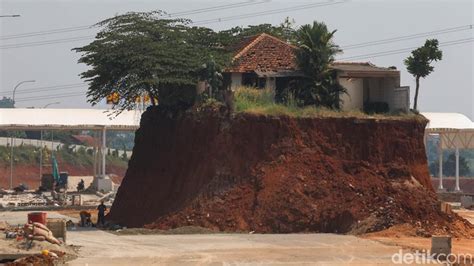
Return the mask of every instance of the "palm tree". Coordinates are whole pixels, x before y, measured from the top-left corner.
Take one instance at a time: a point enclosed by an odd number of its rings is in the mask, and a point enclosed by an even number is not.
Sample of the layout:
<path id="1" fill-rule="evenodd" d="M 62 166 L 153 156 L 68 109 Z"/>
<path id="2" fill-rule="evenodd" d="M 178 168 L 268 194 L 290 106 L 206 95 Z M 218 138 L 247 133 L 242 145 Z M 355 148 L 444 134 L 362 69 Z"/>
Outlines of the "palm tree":
<path id="1" fill-rule="evenodd" d="M 337 54 L 343 51 L 332 41 L 336 30 L 330 32 L 325 24 L 315 21 L 312 25 L 308 24 L 301 26 L 296 33 L 298 49 L 295 54 L 297 63 L 305 77 L 297 86 L 295 95 L 302 101 L 304 105 L 318 105 L 338 109 L 340 106 L 340 94 L 347 92 L 337 81 L 337 76 L 335 71 L 330 68 L 330 64 L 334 61 L 336 53 Z"/>

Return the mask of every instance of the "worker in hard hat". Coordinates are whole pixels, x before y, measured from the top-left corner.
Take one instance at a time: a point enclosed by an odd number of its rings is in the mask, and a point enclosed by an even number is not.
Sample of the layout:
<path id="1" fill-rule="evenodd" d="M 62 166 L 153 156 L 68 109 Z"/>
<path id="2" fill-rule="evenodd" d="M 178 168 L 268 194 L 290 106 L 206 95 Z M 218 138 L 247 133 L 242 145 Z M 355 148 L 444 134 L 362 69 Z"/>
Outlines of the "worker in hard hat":
<path id="1" fill-rule="evenodd" d="M 104 201 L 101 201 L 101 204 L 97 207 L 98 213 L 97 227 L 98 226 L 104 226 L 105 222 L 104 218 L 105 214 L 105 212 L 107 209 L 107 208 L 104 203 Z"/>

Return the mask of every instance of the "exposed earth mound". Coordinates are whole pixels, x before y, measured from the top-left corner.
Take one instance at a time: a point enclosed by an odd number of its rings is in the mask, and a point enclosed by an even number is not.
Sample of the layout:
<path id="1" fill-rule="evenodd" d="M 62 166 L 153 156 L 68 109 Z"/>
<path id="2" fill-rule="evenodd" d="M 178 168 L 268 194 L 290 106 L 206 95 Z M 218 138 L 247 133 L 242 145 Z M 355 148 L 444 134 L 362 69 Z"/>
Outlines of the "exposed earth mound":
<path id="1" fill-rule="evenodd" d="M 409 223 L 419 228 L 421 234 L 441 232 L 469 235 L 470 225 L 456 215 L 448 215 L 440 212 L 439 204 L 430 182 L 423 140 L 423 135 L 426 121 L 419 119 L 382 120 L 349 118 L 297 118 L 239 114 L 229 117 L 216 112 L 190 112 L 173 119 L 158 109 L 149 109 L 142 117 L 141 126 L 136 135 L 134 151 L 127 172 L 111 210 L 109 218 L 127 226 L 166 229 L 184 226 L 199 226 L 222 231 L 253 231 L 262 233 L 317 232 L 362 233 L 381 230 L 396 224 Z"/>

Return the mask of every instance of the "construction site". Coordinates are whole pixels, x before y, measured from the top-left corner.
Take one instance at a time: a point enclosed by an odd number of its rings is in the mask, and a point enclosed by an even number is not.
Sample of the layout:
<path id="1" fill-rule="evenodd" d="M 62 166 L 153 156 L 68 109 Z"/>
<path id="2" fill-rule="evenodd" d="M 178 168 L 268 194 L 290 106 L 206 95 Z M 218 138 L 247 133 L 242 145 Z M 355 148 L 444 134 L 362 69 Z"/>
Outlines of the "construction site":
<path id="1" fill-rule="evenodd" d="M 340 243 L 344 252 L 349 252 L 361 263 L 388 263 L 392 257 L 372 258 L 368 255 L 355 255 L 378 251 L 387 254 L 397 248 L 410 251 L 433 249 L 433 238 L 449 236 L 451 254 L 469 254 L 474 246 L 474 216 L 472 195 L 456 192 L 437 191 L 431 184 L 425 153 L 425 131 L 437 121 L 420 116 L 400 119 L 338 117 L 300 118 L 246 114 L 227 115 L 225 109 L 191 111 L 177 120 L 169 117 L 158 108 L 145 111 L 136 134 L 134 149 L 127 172 L 120 186 L 113 185 L 109 190 L 97 187 L 101 175 L 78 186 L 82 178 L 59 176 L 59 180 L 51 180 L 53 174 L 45 173 L 40 190 L 3 190 L 0 200 L 2 207 L 0 218 L 6 238 L 0 242 L 1 261 L 51 261 L 76 265 L 84 263 L 100 264 L 115 257 L 118 263 L 151 262 L 148 257 L 157 262 L 176 264 L 202 261 L 206 252 L 213 258 L 210 262 L 240 261 L 238 257 L 249 255 L 258 262 L 261 250 L 271 250 L 270 246 L 283 240 L 281 249 L 290 248 L 292 240 L 302 246 L 296 251 L 289 251 L 303 263 L 312 261 L 311 253 L 326 241 Z M 195 250 L 193 244 L 183 250 L 181 245 L 197 242 L 231 241 L 237 247 L 222 245 L 222 251 Z M 157 246 L 147 251 L 147 241 L 177 241 L 176 251 L 163 255 Z M 104 227 L 97 224 L 97 207 L 102 201 L 109 209 Z M 365 251 L 357 249 L 347 251 L 344 247 L 355 242 L 372 247 Z M 46 225 L 45 231 L 37 232 L 27 226 L 29 221 L 36 226 Z M 102 242 L 114 242 L 117 246 L 101 248 Z M 255 246 L 254 241 L 262 244 L 248 253 L 244 247 Z M 335 253 L 326 258 L 329 263 L 338 257 Z M 37 255 L 45 250 L 55 255 Z M 270 261 L 285 261 L 283 256 Z M 451 194 L 451 201 L 441 200 Z M 133 251 L 121 252 L 131 247 Z"/>
<path id="2" fill-rule="evenodd" d="M 462 49 L 473 43 L 472 6 L 471 1 L 430 1 L 348 1 L 344 0 L 302 1 L 239 0 L 225 1 L 26 1 L 2 0 L 0 11 L 0 211 L 0 265 L 400 265 L 474 265 L 474 118 L 471 50 Z"/>

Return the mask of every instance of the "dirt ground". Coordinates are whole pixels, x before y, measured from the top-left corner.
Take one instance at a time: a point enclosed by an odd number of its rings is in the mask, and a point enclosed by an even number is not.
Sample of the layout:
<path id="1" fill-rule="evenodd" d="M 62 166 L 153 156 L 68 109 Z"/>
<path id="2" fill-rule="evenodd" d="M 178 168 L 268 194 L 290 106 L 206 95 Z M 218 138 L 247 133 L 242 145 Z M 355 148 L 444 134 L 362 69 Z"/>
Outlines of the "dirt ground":
<path id="1" fill-rule="evenodd" d="M 226 265 L 234 265 L 239 264 L 252 265 L 256 264 L 261 265 L 348 265 L 393 265 L 392 256 L 401 251 L 408 253 L 417 250 L 429 248 L 430 238 L 416 237 L 412 227 L 408 226 L 397 226 L 381 232 L 366 235 L 362 238 L 350 235 L 322 234 L 250 234 L 246 233 L 238 234 L 232 233 L 226 234 L 210 232 L 199 228 L 182 228 L 178 230 L 167 232 L 161 230 L 133 229 L 126 229 L 118 232 L 102 231 L 94 228 L 78 229 L 68 231 L 68 242 L 65 251 L 72 253 L 77 251 L 77 259 L 70 260 L 67 265 L 181 265 L 185 264 Z M 453 239 L 454 252 L 474 253 L 474 239 Z M 12 223 L 18 223 L 26 216 L 26 212 L 0 212 L 0 219 Z M 69 217 L 77 222 L 78 212 L 68 210 L 59 212 L 48 212 L 49 217 Z M 46 247 L 38 246 L 32 253 L 38 253 L 41 248 L 57 249 L 57 247 Z M 4 242 L 0 241 L 0 253 L 5 253 L 2 249 Z"/>
<path id="2" fill-rule="evenodd" d="M 278 235 L 270 234 L 204 234 L 182 235 L 125 235 L 119 236 L 102 231 L 77 231 L 70 234 L 71 243 L 82 246 L 78 259 L 69 262 L 70 265 L 200 265 L 311 265 L 339 265 L 343 264 L 364 265 L 392 265 L 391 256 L 400 250 L 395 246 L 388 246 L 374 241 L 358 238 L 354 236 L 327 234 L 282 234 Z"/>
<path id="3" fill-rule="evenodd" d="M 456 213 L 461 216 L 467 220 L 472 224 L 474 225 L 474 210 L 470 210 L 462 209 L 460 210 L 455 210 Z"/>
<path id="4" fill-rule="evenodd" d="M 72 253 L 78 248 L 77 254 L 78 258 L 68 262 L 68 265 L 164 265 L 207 264 L 205 265 L 264 264 L 303 265 L 327 264 L 338 265 L 342 263 L 348 263 L 368 265 L 391 265 L 391 255 L 399 251 L 399 247 L 389 246 L 373 241 L 346 235 L 322 234 L 281 234 L 277 235 L 247 234 L 212 234 L 208 231 L 197 230 L 196 228 L 187 228 L 173 231 L 168 234 L 132 229 L 124 230 L 123 235 L 118 232 L 102 231 L 95 228 L 78 228 L 67 232 L 68 246 L 60 247 L 40 246 L 48 243 L 41 243 L 29 254 L 37 254 L 44 248 L 54 250 L 62 248 L 67 252 Z M 12 224 L 19 223 L 26 217 L 27 212 L 1 212 L 1 219 Z M 0 240 L 0 253 L 8 253 L 4 248 L 9 247 L 8 252 L 19 250 L 11 246 L 14 240 L 6 241 Z M 56 212 L 48 212 L 48 217 L 62 217 L 66 214 L 70 214 L 72 220 L 77 220 L 77 212 L 62 211 L 62 215 Z"/>
<path id="5" fill-rule="evenodd" d="M 417 236 L 416 228 L 408 224 L 404 224 L 402 225 L 397 225 L 386 230 L 378 232 L 366 234 L 363 238 L 377 241 L 386 245 L 394 245 L 413 250 L 423 250 L 427 251 L 430 250 L 431 244 L 431 237 L 421 237 Z M 452 250 L 453 254 L 474 254 L 474 238 L 452 238 Z M 474 211 L 462 209 L 464 210 L 455 211 L 461 216 L 474 224 Z"/>
<path id="6" fill-rule="evenodd" d="M 431 244 L 431 237 L 418 237 L 411 226 L 404 224 L 406 225 L 398 225 L 386 230 L 379 232 L 367 234 L 362 237 L 364 238 L 379 241 L 379 242 L 390 245 L 396 245 L 407 248 L 418 250 L 430 250 Z M 452 241 L 453 253 L 456 254 L 462 253 L 466 254 L 467 253 L 474 254 L 474 239 L 458 238 L 453 238 Z"/>

